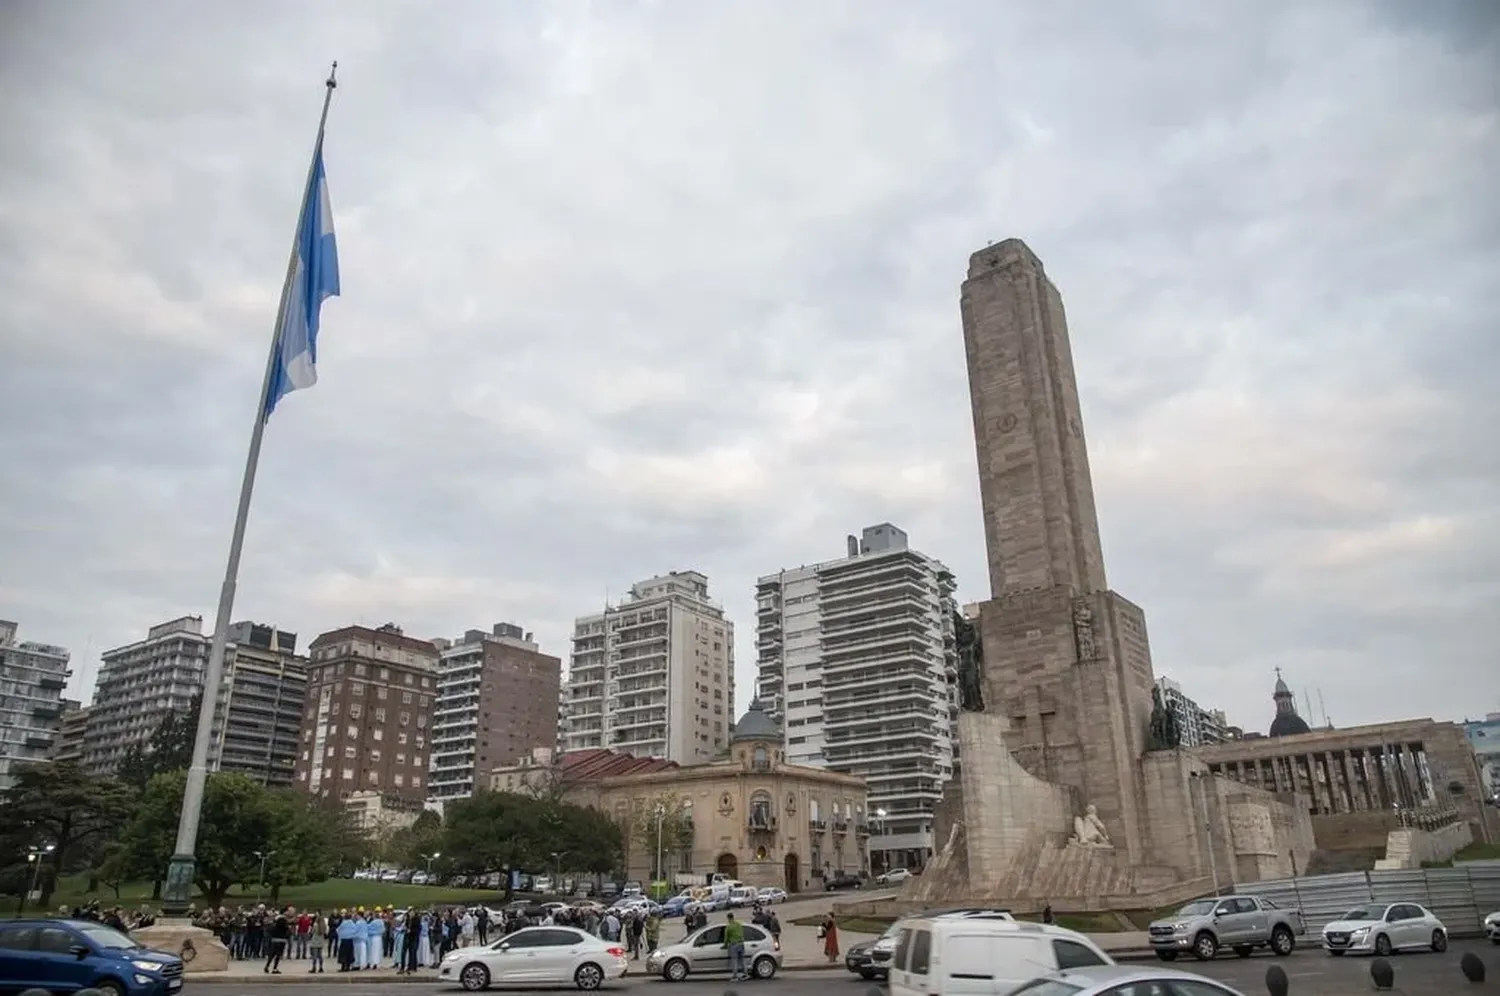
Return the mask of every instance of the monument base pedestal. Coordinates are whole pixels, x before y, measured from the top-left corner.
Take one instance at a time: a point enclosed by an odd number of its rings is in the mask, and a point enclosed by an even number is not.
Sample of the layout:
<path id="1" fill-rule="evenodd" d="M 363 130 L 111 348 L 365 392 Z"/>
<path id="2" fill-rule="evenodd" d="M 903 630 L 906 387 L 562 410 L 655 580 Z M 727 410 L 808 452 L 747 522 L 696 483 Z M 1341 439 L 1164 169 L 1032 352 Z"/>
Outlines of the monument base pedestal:
<path id="1" fill-rule="evenodd" d="M 162 918 L 151 926 L 133 931 L 131 936 L 141 944 L 157 950 L 178 954 L 183 960 L 186 973 L 206 973 L 227 971 L 229 963 L 229 951 L 212 931 L 196 926 L 187 918 Z"/>

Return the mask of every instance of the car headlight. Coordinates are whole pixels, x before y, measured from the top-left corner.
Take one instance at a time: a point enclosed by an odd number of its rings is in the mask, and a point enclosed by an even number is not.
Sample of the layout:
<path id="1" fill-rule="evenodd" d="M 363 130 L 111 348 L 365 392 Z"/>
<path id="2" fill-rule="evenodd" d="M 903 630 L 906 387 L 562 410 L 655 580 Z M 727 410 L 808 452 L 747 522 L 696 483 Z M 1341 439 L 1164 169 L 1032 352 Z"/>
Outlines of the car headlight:
<path id="1" fill-rule="evenodd" d="M 1188 929 L 1188 924 L 1179 922 L 1171 925 L 1172 930 L 1179 933 L 1184 932 Z"/>
<path id="2" fill-rule="evenodd" d="M 1492 913 L 1485 917 L 1484 924 L 1488 926 L 1500 924 L 1500 912 Z"/>
<path id="3" fill-rule="evenodd" d="M 145 972 L 161 972 L 166 965 L 162 962 L 146 960 L 133 960 L 131 963 L 135 969 Z"/>
<path id="4" fill-rule="evenodd" d="M 1361 927 L 1351 932 L 1351 938 L 1356 939 L 1360 939 L 1368 936 L 1370 929 L 1369 927 Z"/>

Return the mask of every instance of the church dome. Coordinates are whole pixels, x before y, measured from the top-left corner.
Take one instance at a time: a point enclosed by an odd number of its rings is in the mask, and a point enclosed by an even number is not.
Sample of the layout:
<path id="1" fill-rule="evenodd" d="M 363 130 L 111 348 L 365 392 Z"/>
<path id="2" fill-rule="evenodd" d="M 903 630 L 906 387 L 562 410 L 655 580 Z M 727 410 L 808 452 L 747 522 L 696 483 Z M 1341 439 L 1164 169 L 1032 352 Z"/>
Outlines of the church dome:
<path id="1" fill-rule="evenodd" d="M 782 738 L 782 730 L 775 720 L 765 712 L 758 699 L 753 701 L 745 714 L 733 726 L 730 743 L 748 741 L 770 741 L 779 743 Z"/>
<path id="2" fill-rule="evenodd" d="M 1269 736 L 1273 738 L 1311 733 L 1307 722 L 1294 712 L 1275 716 L 1269 730 Z"/>

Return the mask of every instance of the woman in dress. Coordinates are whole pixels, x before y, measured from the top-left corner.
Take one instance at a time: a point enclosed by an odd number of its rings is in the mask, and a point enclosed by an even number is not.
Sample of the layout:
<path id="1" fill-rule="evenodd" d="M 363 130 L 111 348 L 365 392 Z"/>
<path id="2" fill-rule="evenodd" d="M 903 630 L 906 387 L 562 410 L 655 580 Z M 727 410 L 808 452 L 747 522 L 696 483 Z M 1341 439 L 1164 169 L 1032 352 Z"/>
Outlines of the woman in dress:
<path id="1" fill-rule="evenodd" d="M 822 937 L 824 953 L 829 963 L 836 963 L 839 959 L 840 953 L 837 922 L 833 914 L 829 913 L 824 920 L 820 932 Z"/>

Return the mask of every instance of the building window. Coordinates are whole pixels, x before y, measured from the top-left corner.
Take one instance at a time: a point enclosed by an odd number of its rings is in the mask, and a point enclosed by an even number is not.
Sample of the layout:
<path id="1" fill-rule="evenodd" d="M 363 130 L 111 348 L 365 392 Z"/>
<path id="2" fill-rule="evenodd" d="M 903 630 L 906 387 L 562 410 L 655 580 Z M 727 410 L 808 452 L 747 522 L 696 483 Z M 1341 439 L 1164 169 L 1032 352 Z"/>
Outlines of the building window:
<path id="1" fill-rule="evenodd" d="M 377 699 L 383 701 L 387 699 L 388 695 L 388 689 L 384 686 L 376 688 L 376 695 Z"/>
<path id="2" fill-rule="evenodd" d="M 383 740 L 383 730 L 377 728 L 372 731 L 372 738 L 377 742 Z"/>
<path id="3" fill-rule="evenodd" d="M 370 752 L 370 761 L 373 763 L 378 763 L 381 759 L 381 751 L 378 749 L 372 749 Z"/>
<path id="4" fill-rule="evenodd" d="M 393 782 L 396 787 L 402 787 L 404 784 L 404 776 L 398 773 L 393 776 Z"/>
<path id="5" fill-rule="evenodd" d="M 354 725 L 348 725 L 346 728 L 346 734 L 349 739 L 357 739 L 358 735 L 358 727 Z"/>
<path id="6" fill-rule="evenodd" d="M 421 787 L 422 781 L 421 776 L 415 774 L 411 776 L 411 781 L 412 787 L 417 788 Z"/>
<path id="7" fill-rule="evenodd" d="M 402 695 L 402 704 L 410 705 L 413 701 L 413 694 L 410 692 L 404 692 Z"/>
<path id="8" fill-rule="evenodd" d="M 398 765 L 405 765 L 406 761 L 406 754 L 403 752 L 398 752 L 395 756 L 395 763 Z"/>
<path id="9" fill-rule="evenodd" d="M 756 746 L 753 751 L 751 768 L 755 771 L 766 771 L 770 770 L 770 766 L 769 751 L 763 746 Z"/>
<path id="10" fill-rule="evenodd" d="M 374 717 L 377 722 L 382 723 L 386 722 L 386 710 L 382 707 L 377 707 L 374 712 Z"/>
<path id="11" fill-rule="evenodd" d="M 349 709 L 349 717 L 357 719 L 362 715 L 362 709 L 360 705 L 354 702 Z"/>
<path id="12" fill-rule="evenodd" d="M 344 749 L 344 758 L 352 760 L 356 758 L 356 748 L 353 746 L 346 746 Z"/>
<path id="13" fill-rule="evenodd" d="M 357 677 L 366 677 L 368 672 L 366 665 L 357 663 L 353 666 L 353 674 Z"/>
<path id="14" fill-rule="evenodd" d="M 398 719 L 399 725 L 404 727 L 409 725 L 410 721 L 410 712 L 401 712 Z"/>
<path id="15" fill-rule="evenodd" d="M 406 745 L 408 741 L 408 734 L 404 732 L 398 732 L 397 743 L 401 745 Z"/>
<path id="16" fill-rule="evenodd" d="M 758 792 L 751 798 L 749 819 L 751 828 L 762 829 L 770 829 L 772 822 L 772 800 L 768 793 Z"/>

